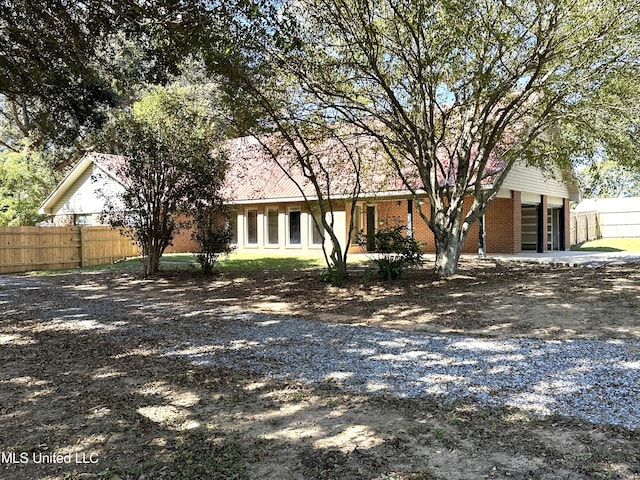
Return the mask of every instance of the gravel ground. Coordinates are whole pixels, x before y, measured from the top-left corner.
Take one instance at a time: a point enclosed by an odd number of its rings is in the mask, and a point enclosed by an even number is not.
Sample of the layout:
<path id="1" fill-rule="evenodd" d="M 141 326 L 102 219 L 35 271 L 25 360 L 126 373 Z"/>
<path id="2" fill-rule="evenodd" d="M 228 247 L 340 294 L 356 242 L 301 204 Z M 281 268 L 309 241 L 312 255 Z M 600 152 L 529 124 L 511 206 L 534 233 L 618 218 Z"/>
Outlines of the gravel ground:
<path id="1" fill-rule="evenodd" d="M 542 341 L 523 339 L 488 340 L 461 336 L 448 336 L 414 333 L 404 331 L 331 324 L 259 314 L 224 314 L 225 327 L 213 335 L 191 339 L 166 351 L 167 355 L 184 358 L 200 365 L 212 365 L 243 369 L 288 380 L 299 380 L 310 383 L 329 381 L 351 391 L 377 393 L 413 398 L 428 396 L 443 396 L 453 400 L 472 397 L 482 404 L 492 406 L 512 406 L 543 415 L 555 414 L 581 418 L 594 423 L 618 425 L 634 429 L 640 427 L 640 342 L 590 340 Z"/>
<path id="2" fill-rule="evenodd" d="M 48 304 L 37 312 L 40 319 L 68 329 L 100 330 L 116 338 L 123 336 L 144 340 L 162 340 L 166 356 L 182 358 L 200 365 L 213 365 L 245 370 L 282 379 L 315 383 L 328 381 L 349 391 L 385 394 L 409 398 L 441 396 L 451 399 L 474 398 L 481 404 L 492 406 L 512 406 L 543 415 L 556 414 L 584 419 L 594 423 L 624 426 L 633 429 L 640 428 L 640 341 L 586 340 L 548 341 L 524 339 L 483 339 L 451 335 L 441 335 L 335 324 L 253 313 L 232 313 L 221 308 L 205 309 L 197 305 L 169 301 L 160 303 L 129 299 L 116 293 L 87 296 L 87 292 L 76 293 L 84 302 L 74 302 L 69 291 L 65 298 L 51 296 L 36 279 L 0 278 L 0 285 L 46 297 Z M 154 320 L 131 323 L 122 319 L 133 312 L 141 319 Z M 2 304 L 16 304 L 8 299 L 19 293 L 9 289 Z M 21 315 L 19 311 L 5 308 L 4 316 Z M 185 328 L 176 318 L 189 319 L 189 328 Z"/>

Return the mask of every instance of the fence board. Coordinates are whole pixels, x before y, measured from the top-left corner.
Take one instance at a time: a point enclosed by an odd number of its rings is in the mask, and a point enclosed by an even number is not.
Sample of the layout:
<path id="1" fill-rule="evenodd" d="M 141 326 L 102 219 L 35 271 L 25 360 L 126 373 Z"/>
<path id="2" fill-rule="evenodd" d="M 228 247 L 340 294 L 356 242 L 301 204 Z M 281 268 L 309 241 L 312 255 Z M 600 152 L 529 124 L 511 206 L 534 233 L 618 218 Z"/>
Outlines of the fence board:
<path id="1" fill-rule="evenodd" d="M 598 214 L 595 212 L 572 212 L 570 215 L 570 244 L 573 245 L 582 243 L 591 240 L 598 239 L 602 237 L 598 220 Z"/>
<path id="2" fill-rule="evenodd" d="M 0 227 L 0 273 L 13 273 L 39 269 L 65 269 L 111 263 L 124 258 L 138 255 L 138 248 L 127 238 L 122 236 L 118 230 L 102 226 L 82 227 L 69 226 L 65 227 Z"/>

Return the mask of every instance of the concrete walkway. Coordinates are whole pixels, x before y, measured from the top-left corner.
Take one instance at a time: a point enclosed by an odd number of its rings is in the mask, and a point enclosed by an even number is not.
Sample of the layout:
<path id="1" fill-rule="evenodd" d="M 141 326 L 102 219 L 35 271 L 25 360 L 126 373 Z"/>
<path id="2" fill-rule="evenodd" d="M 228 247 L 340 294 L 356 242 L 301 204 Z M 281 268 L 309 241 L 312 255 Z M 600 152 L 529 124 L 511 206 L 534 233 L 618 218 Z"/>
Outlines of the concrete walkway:
<path id="1" fill-rule="evenodd" d="M 505 261 L 526 262 L 588 266 L 595 267 L 610 264 L 621 264 L 633 262 L 640 262 L 640 252 L 627 252 L 623 251 L 619 252 L 559 251 L 554 251 L 545 253 L 527 252 L 516 254 L 487 254 L 486 258 Z M 362 254 L 349 254 L 350 267 L 352 267 L 370 259 L 372 255 Z M 423 254 L 426 266 L 435 262 L 435 254 L 431 253 Z M 479 258 L 474 254 L 463 254 L 461 258 Z"/>
<path id="2" fill-rule="evenodd" d="M 583 266 L 599 266 L 609 264 L 622 264 L 630 262 L 640 262 L 640 252 L 604 252 L 572 251 L 555 251 L 551 252 L 543 253 L 528 252 L 517 254 L 488 254 L 487 258 L 497 259 L 507 261 L 531 262 L 555 264 L 582 265 Z"/>

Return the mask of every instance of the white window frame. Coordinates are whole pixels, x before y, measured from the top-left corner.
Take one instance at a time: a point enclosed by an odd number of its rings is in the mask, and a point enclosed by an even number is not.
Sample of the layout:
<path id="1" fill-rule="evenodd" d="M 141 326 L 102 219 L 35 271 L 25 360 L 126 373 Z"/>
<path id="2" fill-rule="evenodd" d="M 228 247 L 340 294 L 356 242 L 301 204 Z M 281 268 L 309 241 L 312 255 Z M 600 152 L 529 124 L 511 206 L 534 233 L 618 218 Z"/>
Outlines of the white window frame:
<path id="1" fill-rule="evenodd" d="M 236 245 L 239 243 L 239 239 L 238 218 L 240 217 L 239 213 L 237 209 L 232 209 L 229 216 L 229 220 L 231 232 L 235 232 L 235 242 L 232 234 L 231 242 L 230 240 L 231 245 Z"/>
<path id="2" fill-rule="evenodd" d="M 321 248 L 324 243 L 326 232 L 323 225 L 321 221 L 321 212 L 319 208 L 314 209 L 308 213 L 308 224 L 309 246 L 312 248 Z M 322 241 L 318 243 L 314 242 L 314 233 L 317 231 L 314 219 L 317 213 L 318 218 L 320 221 L 320 225 L 323 230 L 321 237 Z"/>

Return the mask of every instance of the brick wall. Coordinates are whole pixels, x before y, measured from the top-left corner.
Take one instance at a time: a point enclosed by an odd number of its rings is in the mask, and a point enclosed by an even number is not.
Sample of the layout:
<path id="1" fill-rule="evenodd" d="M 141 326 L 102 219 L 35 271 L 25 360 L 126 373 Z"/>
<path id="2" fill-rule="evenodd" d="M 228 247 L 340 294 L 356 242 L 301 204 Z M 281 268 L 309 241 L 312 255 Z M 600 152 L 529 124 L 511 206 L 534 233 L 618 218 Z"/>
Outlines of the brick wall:
<path id="1" fill-rule="evenodd" d="M 520 250 L 521 239 L 520 212 L 520 199 L 519 192 L 514 192 L 514 199 L 499 198 L 495 200 L 488 210 L 485 217 L 486 253 L 513 253 Z M 407 199 L 370 202 L 376 206 L 377 224 L 378 229 L 388 226 L 407 225 Z M 435 242 L 433 234 L 419 214 L 418 207 L 414 201 L 413 215 L 413 226 L 414 238 L 421 242 L 425 252 L 435 253 Z M 463 253 L 477 253 L 479 226 L 478 222 L 474 222 L 470 228 L 463 249 Z M 366 208 L 364 202 L 361 209 L 362 215 L 362 226 L 366 231 Z M 429 206 L 428 202 L 424 201 L 420 208 L 428 214 Z M 359 253 L 361 249 L 357 246 L 351 246 L 350 253 Z M 470 208 L 471 199 L 465 202 L 465 211 Z"/>
<path id="2" fill-rule="evenodd" d="M 172 245 L 170 245 L 165 249 L 165 253 L 189 253 L 198 252 L 200 249 L 198 243 L 191 238 L 192 229 L 184 229 L 173 235 Z"/>
<path id="3" fill-rule="evenodd" d="M 521 213 L 519 192 L 514 193 L 518 193 L 517 198 L 499 198 L 495 199 L 488 209 L 485 215 L 486 249 L 486 253 L 515 253 L 520 250 L 521 244 L 521 232 L 520 219 Z"/>

